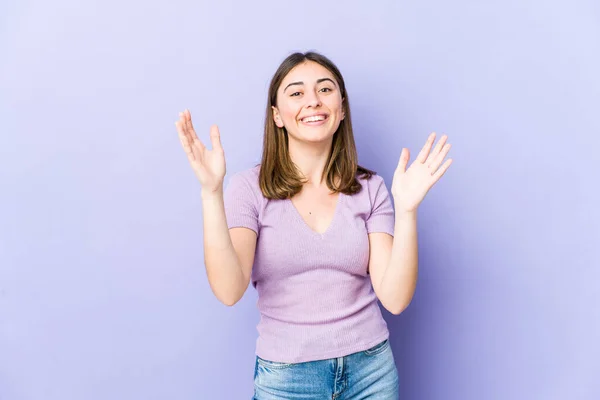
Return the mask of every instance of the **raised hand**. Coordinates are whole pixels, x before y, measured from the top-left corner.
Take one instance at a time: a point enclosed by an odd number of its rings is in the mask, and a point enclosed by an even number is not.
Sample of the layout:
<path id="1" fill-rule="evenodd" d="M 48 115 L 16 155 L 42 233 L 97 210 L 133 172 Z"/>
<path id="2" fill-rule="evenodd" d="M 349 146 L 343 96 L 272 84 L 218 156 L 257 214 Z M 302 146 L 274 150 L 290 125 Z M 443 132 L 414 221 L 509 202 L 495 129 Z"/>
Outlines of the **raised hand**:
<path id="1" fill-rule="evenodd" d="M 452 162 L 451 158 L 442 164 L 452 145 L 446 143 L 447 139 L 446 135 L 442 136 L 433 150 L 431 151 L 435 140 L 436 134 L 432 132 L 415 160 L 408 169 L 406 168 L 410 157 L 409 150 L 403 147 L 397 168 L 394 174 L 391 192 L 394 198 L 395 208 L 397 212 L 414 212 L 417 208 L 433 185 L 438 181 L 447 170 Z"/>
<path id="2" fill-rule="evenodd" d="M 191 166 L 202 187 L 202 190 L 208 192 L 215 192 L 222 187 L 224 178 L 226 171 L 226 166 L 224 152 L 221 144 L 219 131 L 216 125 L 211 126 L 210 133 L 210 138 L 212 146 L 212 150 L 208 150 L 204 144 L 198 138 L 192 124 L 191 115 L 190 111 L 186 109 L 184 112 L 179 113 L 179 120 L 175 123 L 182 146 L 187 156 Z"/>

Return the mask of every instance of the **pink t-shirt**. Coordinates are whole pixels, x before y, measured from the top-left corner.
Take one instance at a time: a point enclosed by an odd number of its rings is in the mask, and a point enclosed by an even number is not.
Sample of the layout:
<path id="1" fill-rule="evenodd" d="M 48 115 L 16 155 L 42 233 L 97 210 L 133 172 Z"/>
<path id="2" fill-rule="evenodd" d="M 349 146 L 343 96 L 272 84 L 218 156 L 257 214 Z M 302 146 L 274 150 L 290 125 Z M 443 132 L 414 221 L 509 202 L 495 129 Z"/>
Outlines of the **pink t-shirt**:
<path id="1" fill-rule="evenodd" d="M 257 305 L 261 317 L 257 328 L 259 335 L 256 345 L 256 355 L 267 360 L 293 363 L 341 357 L 369 348 L 389 337 L 387 325 L 383 318 L 367 270 L 369 258 L 368 233 L 383 232 L 394 235 L 394 212 L 390 196 L 383 179 L 375 174 L 370 180 L 360 179 L 362 190 L 353 196 L 340 193 L 334 217 L 328 229 L 321 235 L 308 226 L 290 200 L 268 200 L 261 194 L 258 179 L 260 165 L 233 175 L 227 184 L 224 200 L 228 227 L 246 227 L 256 232 L 258 236 L 251 281 L 258 293 Z"/>

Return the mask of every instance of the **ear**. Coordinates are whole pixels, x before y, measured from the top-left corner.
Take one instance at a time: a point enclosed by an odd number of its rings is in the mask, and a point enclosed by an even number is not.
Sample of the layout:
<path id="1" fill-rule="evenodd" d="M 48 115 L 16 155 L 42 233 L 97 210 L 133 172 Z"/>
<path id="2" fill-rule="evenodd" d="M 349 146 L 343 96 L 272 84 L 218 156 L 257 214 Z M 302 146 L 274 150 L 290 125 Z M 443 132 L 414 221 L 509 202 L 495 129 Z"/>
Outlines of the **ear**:
<path id="1" fill-rule="evenodd" d="M 341 120 L 344 120 L 345 116 L 345 109 L 343 104 L 345 100 L 346 99 L 342 98 L 342 107 Z"/>
<path id="2" fill-rule="evenodd" d="M 284 125 L 279 113 L 278 109 L 274 106 L 272 106 L 273 114 L 273 118 L 275 123 L 277 127 L 282 128 L 284 127 Z"/>

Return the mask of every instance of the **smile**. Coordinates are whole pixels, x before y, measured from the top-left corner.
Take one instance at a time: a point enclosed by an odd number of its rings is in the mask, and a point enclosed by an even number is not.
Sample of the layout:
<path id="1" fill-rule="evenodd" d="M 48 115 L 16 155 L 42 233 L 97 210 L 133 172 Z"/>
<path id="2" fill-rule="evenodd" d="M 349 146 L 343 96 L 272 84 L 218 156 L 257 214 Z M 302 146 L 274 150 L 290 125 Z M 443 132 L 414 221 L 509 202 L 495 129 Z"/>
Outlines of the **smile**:
<path id="1" fill-rule="evenodd" d="M 316 115 L 308 116 L 301 119 L 301 122 L 307 124 L 317 124 L 324 121 L 328 118 L 328 114 L 318 114 Z"/>

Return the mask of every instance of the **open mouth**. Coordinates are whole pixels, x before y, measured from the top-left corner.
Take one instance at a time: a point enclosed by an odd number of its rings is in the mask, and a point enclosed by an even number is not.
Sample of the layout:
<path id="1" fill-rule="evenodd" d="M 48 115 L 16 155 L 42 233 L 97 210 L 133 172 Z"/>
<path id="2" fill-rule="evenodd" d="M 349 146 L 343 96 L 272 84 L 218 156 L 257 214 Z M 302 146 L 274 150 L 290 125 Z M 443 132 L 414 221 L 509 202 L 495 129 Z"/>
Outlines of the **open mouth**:
<path id="1" fill-rule="evenodd" d="M 321 125 L 322 124 L 328 119 L 328 115 L 326 114 L 318 114 L 314 115 L 305 117 L 300 120 L 303 124 L 311 126 Z"/>

